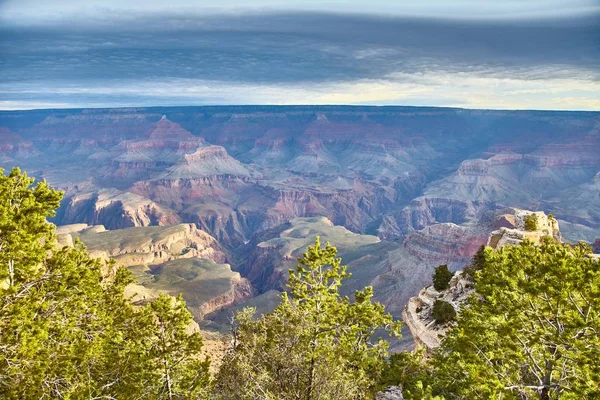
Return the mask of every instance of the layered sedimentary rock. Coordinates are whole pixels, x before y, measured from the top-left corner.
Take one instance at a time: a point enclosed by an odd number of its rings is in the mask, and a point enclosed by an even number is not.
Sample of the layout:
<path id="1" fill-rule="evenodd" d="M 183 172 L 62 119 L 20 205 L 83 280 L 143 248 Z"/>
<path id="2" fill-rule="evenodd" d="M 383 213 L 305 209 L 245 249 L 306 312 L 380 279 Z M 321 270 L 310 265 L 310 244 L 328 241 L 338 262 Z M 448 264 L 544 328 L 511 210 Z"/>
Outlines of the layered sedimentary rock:
<path id="1" fill-rule="evenodd" d="M 221 146 L 207 146 L 197 148 L 194 153 L 185 154 L 182 161 L 176 165 L 168 169 L 165 174 L 160 176 L 160 179 L 166 179 L 192 177 L 213 176 L 217 175 L 236 176 L 245 177 L 250 176 L 250 171 L 239 162 L 228 155 L 226 150 Z"/>
<path id="2" fill-rule="evenodd" d="M 116 259 L 123 266 L 159 264 L 179 258 L 203 258 L 212 260 L 216 262 L 225 262 L 227 258 L 219 244 L 212 236 L 198 229 L 193 224 L 182 224 L 165 227 L 139 227 L 111 230 L 106 230 L 104 226 L 89 226 L 82 224 L 77 224 L 58 227 L 57 232 L 60 236 L 68 235 L 79 238 L 86 246 L 92 255 L 99 257 Z"/>
<path id="3" fill-rule="evenodd" d="M 469 260 L 479 247 L 485 243 L 492 228 L 464 227 L 449 223 L 435 224 L 410 234 L 404 244 L 384 241 L 374 236 L 356 234 L 340 226 L 336 226 L 329 219 L 321 218 L 298 218 L 271 230 L 266 231 L 248 243 L 242 253 L 249 254 L 242 262 L 240 270 L 254 284 L 262 291 L 273 289 L 282 290 L 287 279 L 287 271 L 295 266 L 297 260 L 309 245 L 314 244 L 314 236 L 320 236 L 322 242 L 329 241 L 338 248 L 338 254 L 344 261 L 352 275 L 344 285 L 345 294 L 351 295 L 356 290 L 368 285 L 375 287 L 375 295 L 394 315 L 399 316 L 406 301 L 417 292 L 420 287 L 427 283 L 434 268 L 438 265 L 444 263 L 455 269 Z"/>
<path id="4" fill-rule="evenodd" d="M 172 210 L 148 199 L 131 192 L 123 192 L 112 188 L 112 190 L 103 190 L 73 195 L 64 199 L 54 221 L 59 224 L 85 223 L 91 225 L 103 225 L 110 229 L 116 229 L 128 227 L 160 225 L 159 226 L 178 224 L 182 219 Z"/>
<path id="5" fill-rule="evenodd" d="M 26 159 L 36 156 L 40 154 L 32 142 L 24 139 L 7 128 L 0 127 L 0 162 L 4 164 L 14 164 L 15 160 Z M 18 165 L 10 165 L 14 166 Z"/>
<path id="6" fill-rule="evenodd" d="M 354 275 L 351 288 L 372 284 L 377 295 L 397 316 L 408 299 L 427 283 L 435 266 L 445 262 L 454 270 L 462 266 L 476 247 L 487 240 L 497 211 L 509 206 L 553 212 L 566 240 L 593 240 L 600 236 L 600 133 L 599 112 L 520 112 L 401 107 L 209 107 L 18 111 L 0 113 L 0 167 L 20 166 L 35 178 L 46 178 L 50 184 L 65 191 L 65 200 L 54 221 L 58 224 L 81 223 L 104 226 L 109 230 L 140 226 L 165 226 L 190 223 L 215 237 L 231 256 L 232 269 L 248 275 L 263 292 L 272 287 L 281 288 L 288 260 L 281 261 L 279 248 L 264 247 L 255 251 L 256 245 L 276 239 L 293 219 L 323 217 L 354 234 L 380 238 L 380 242 L 367 245 L 358 252 L 343 252 Z M 307 230 L 304 236 L 311 243 L 317 231 Z"/>
<path id="7" fill-rule="evenodd" d="M 442 223 L 428 226 L 408 236 L 404 243 L 406 248 L 409 253 L 422 259 L 435 261 L 441 264 L 454 261 L 457 259 L 471 257 L 486 240 L 485 230 L 476 230 L 450 223 Z"/>
<path id="8" fill-rule="evenodd" d="M 128 292 L 134 296 L 133 300 L 142 302 L 154 298 L 160 291 L 175 296 L 181 294 L 186 302 L 188 308 L 196 320 L 202 320 L 206 314 L 212 313 L 224 307 L 230 306 L 253 296 L 254 290 L 247 280 L 238 273 L 231 270 L 229 264 L 222 264 L 203 258 L 180 258 L 155 266 L 151 266 L 148 271 L 135 270 L 135 275 L 141 283 L 141 287 L 128 287 Z"/>
<path id="9" fill-rule="evenodd" d="M 123 194 L 133 193 L 155 202 L 159 207 L 176 211 L 180 220 L 192 221 L 207 229 L 230 247 L 235 248 L 255 234 L 292 218 L 321 215 L 358 233 L 375 233 L 384 239 L 401 240 L 410 232 L 438 222 L 464 223 L 460 208 L 472 215 L 507 206 L 543 209 L 571 225 L 567 237 L 583 231 L 587 239 L 600 229 L 600 201 L 594 194 L 599 161 L 600 132 L 597 113 L 563 113 L 484 111 L 420 108 L 268 107 L 200 107 L 192 108 L 38 111 L 5 113 L 0 116 L 0 128 L 4 138 L 2 166 L 18 165 L 68 191 L 66 197 L 117 189 Z M 124 211 L 115 206 L 91 218 L 83 212 L 58 223 L 84 222 L 115 227 L 161 222 L 161 218 L 130 218 L 130 222 L 116 222 Z M 463 204 L 436 207 L 434 203 L 455 202 Z M 441 216 L 449 206 L 451 215 Z M 163 223 L 178 223 L 172 218 Z"/>
<path id="10" fill-rule="evenodd" d="M 161 292 L 174 295 L 182 294 L 191 312 L 197 320 L 201 320 L 205 314 L 213 312 L 223 307 L 232 305 L 253 295 L 253 289 L 247 280 L 241 277 L 239 273 L 232 271 L 230 265 L 226 264 L 227 256 L 217 241 L 212 236 L 198 229 L 192 224 L 182 224 L 165 227 L 137 227 L 113 230 L 107 230 L 102 226 L 89 226 L 85 224 L 58 226 L 59 244 L 72 246 L 75 238 L 79 238 L 86 246 L 92 256 L 107 259 L 114 259 L 118 265 L 129 267 L 137 281 L 126 288 L 126 293 L 135 302 L 144 302 L 157 297 Z"/>
<path id="11" fill-rule="evenodd" d="M 263 291 L 271 289 L 284 289 L 288 270 L 294 267 L 297 259 L 301 256 L 308 246 L 314 244 L 315 236 L 320 236 L 322 243 L 328 242 L 335 243 L 341 256 L 349 252 L 362 252 L 369 246 L 381 243 L 380 239 L 374 236 L 356 234 L 340 226 L 335 226 L 331 221 L 324 217 L 317 217 L 313 218 L 297 218 L 270 231 L 265 232 L 247 244 L 247 250 L 243 252 L 248 254 L 241 271 L 246 276 Z"/>
<path id="12" fill-rule="evenodd" d="M 528 240 L 538 245 L 543 237 L 552 237 L 556 239 L 560 239 L 560 235 L 558 223 L 554 217 L 548 216 L 542 212 L 534 212 L 516 209 L 512 209 L 510 214 L 503 215 L 499 217 L 495 224 L 499 229 L 492 232 L 486 244 L 495 249 L 508 244 L 513 245 L 518 244 L 525 240 Z M 535 228 L 528 229 L 525 222 L 525 218 L 532 218 L 535 222 Z"/>

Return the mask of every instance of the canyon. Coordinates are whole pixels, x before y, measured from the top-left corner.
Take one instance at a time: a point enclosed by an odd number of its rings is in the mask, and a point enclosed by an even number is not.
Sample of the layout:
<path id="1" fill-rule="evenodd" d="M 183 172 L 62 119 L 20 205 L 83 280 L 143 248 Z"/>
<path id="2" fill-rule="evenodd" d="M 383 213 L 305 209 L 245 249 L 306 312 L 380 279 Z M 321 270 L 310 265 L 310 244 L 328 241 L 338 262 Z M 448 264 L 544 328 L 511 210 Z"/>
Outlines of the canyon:
<path id="1" fill-rule="evenodd" d="M 189 107 L 11 111 L 0 111 L 0 168 L 17 167 L 65 192 L 62 204 L 53 220 L 67 246 L 79 237 L 97 257 L 112 258 L 130 269 L 139 281 L 130 293 L 140 301 L 162 291 L 172 294 L 182 293 L 200 325 L 221 329 L 229 311 L 249 304 L 268 311 L 285 285 L 286 273 L 317 235 L 336 246 L 352 274 L 346 293 L 366 285 L 374 286 L 376 297 L 398 318 L 408 301 L 430 282 L 432 271 L 438 264 L 448 264 L 452 271 L 462 268 L 481 245 L 486 244 L 510 206 L 554 214 L 564 241 L 593 243 L 600 235 L 600 112 L 500 111 L 416 107 L 276 106 Z"/>

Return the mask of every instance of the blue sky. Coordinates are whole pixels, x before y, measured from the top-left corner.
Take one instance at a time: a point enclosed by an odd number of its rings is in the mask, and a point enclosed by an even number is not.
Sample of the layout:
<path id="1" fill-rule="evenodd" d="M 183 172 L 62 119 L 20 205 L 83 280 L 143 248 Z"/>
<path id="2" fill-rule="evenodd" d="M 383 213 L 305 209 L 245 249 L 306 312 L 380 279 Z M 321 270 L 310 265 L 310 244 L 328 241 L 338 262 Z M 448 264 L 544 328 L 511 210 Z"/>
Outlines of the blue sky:
<path id="1" fill-rule="evenodd" d="M 389 1 L 379 0 L 364 1 L 268 0 L 245 1 L 137 0 L 0 0 L 0 109 L 225 104 L 348 104 L 452 106 L 475 108 L 600 110 L 600 2 L 585 0 L 474 1 L 470 0 Z"/>

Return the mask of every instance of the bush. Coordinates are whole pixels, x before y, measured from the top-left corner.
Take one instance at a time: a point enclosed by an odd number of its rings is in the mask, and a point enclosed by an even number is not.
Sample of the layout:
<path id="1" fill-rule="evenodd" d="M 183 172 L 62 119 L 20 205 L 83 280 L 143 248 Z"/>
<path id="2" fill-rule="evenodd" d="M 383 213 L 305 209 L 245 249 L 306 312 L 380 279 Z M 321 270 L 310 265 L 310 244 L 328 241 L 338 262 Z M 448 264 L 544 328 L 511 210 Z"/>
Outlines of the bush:
<path id="1" fill-rule="evenodd" d="M 581 399 L 600 399 L 600 375 L 597 361 L 600 357 L 600 319 L 592 317 L 600 314 L 600 276 L 597 262 L 589 258 L 587 246 L 564 244 L 550 238 L 535 245 L 528 240 L 514 246 L 503 246 L 495 252 L 486 248 L 484 268 L 477 273 L 476 296 L 462 310 L 456 320 L 456 327 L 446 334 L 443 342 L 434 355 L 433 392 L 448 399 L 556 399 L 560 398 Z"/>
<path id="2" fill-rule="evenodd" d="M 435 270 L 433 276 L 433 285 L 436 290 L 439 291 L 447 289 L 449 287 L 449 283 L 453 275 L 449 270 L 447 265 L 439 265 Z"/>
<path id="3" fill-rule="evenodd" d="M 436 323 L 439 324 L 448 323 L 446 322 L 453 321 L 456 317 L 456 312 L 453 306 L 449 303 L 445 301 L 440 300 L 436 300 L 433 307 L 433 317 Z"/>
<path id="4" fill-rule="evenodd" d="M 427 359 L 426 353 L 423 348 L 412 352 L 402 351 L 397 353 L 391 354 L 383 371 L 377 389 L 384 391 L 389 387 L 393 386 L 402 388 L 404 399 L 409 400 L 426 398 L 420 393 L 423 391 L 423 386 L 428 386 L 431 382 L 432 378 L 429 373 L 429 369 L 424 366 Z"/>
<path id="5" fill-rule="evenodd" d="M 525 216 L 524 220 L 525 226 L 525 230 L 528 231 L 536 231 L 538 228 L 538 224 L 537 217 L 534 213 L 529 215 Z"/>
<path id="6" fill-rule="evenodd" d="M 485 262 L 485 252 L 486 246 L 482 244 L 473 257 L 471 262 L 464 270 L 464 275 L 472 280 L 475 280 L 475 272 L 483 269 Z"/>

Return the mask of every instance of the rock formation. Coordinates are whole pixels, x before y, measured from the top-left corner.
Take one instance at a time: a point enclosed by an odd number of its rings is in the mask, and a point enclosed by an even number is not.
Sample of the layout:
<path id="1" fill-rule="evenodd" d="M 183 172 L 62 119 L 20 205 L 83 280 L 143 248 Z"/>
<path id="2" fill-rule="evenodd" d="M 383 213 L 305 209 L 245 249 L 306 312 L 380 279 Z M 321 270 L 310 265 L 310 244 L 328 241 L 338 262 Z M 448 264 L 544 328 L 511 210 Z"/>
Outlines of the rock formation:
<path id="1" fill-rule="evenodd" d="M 525 239 L 539 245 L 541 238 L 550 236 L 560 240 L 560 235 L 558 223 L 552 215 L 548 216 L 543 212 L 534 212 L 516 209 L 511 209 L 509 214 L 501 215 L 496 221 L 495 226 L 499 228 L 490 235 L 487 245 L 495 249 L 508 244 L 512 245 L 521 243 Z M 525 224 L 525 217 L 533 217 L 536 222 L 536 229 L 528 230 Z"/>
<path id="2" fill-rule="evenodd" d="M 72 212 L 60 224 L 82 222 L 113 227 L 193 221 L 230 247 L 235 249 L 254 234 L 296 217 L 327 216 L 331 221 L 359 233 L 377 233 L 382 239 L 403 240 L 407 233 L 441 221 L 463 224 L 462 211 L 472 215 L 510 205 L 547 210 L 569 224 L 564 234 L 571 240 L 596 238 L 600 229 L 600 201 L 595 190 L 599 165 L 600 132 L 596 113 L 564 113 L 481 111 L 421 108 L 269 107 L 201 107 L 181 109 L 54 110 L 4 113 L 0 118 L 0 135 L 3 139 L 1 166 L 17 165 L 67 191 L 67 201 L 72 197 L 117 190 L 123 195 L 137 194 L 179 217 L 139 216 L 120 218 L 127 212 L 116 206 L 95 214 L 92 206 L 89 213 Z M 455 203 L 446 217 L 444 203 Z"/>
<path id="3" fill-rule="evenodd" d="M 254 292 L 248 281 L 226 264 L 227 256 L 217 241 L 210 235 L 198 229 L 192 224 L 182 224 L 165 227 L 137 227 L 113 230 L 107 230 L 102 226 L 89 226 L 85 224 L 78 224 L 57 227 L 60 244 L 73 246 L 74 238 L 79 238 L 87 247 L 92 256 L 105 259 L 113 258 L 117 264 L 130 268 L 137 281 L 126 288 L 126 293 L 135 302 L 145 302 L 158 296 L 160 292 L 175 295 L 182 294 L 189 308 L 196 320 L 201 320 L 204 315 L 234 304 L 252 296 Z"/>
<path id="4" fill-rule="evenodd" d="M 402 314 L 403 320 L 409 328 L 417 347 L 424 347 L 428 349 L 433 349 L 439 346 L 441 338 L 451 325 L 448 324 L 442 325 L 437 324 L 432 315 L 433 307 L 436 300 L 441 300 L 449 303 L 457 310 L 473 291 L 473 282 L 463 276 L 462 271 L 457 271 L 449 282 L 449 288 L 441 292 L 434 289 L 432 285 L 421 290 L 417 296 L 410 298 Z"/>
<path id="5" fill-rule="evenodd" d="M 460 307 L 474 291 L 474 282 L 464 275 L 462 271 L 457 271 L 451 279 L 446 290 L 438 291 L 432 286 L 428 286 L 419 291 L 418 295 L 409 299 L 407 304 L 402 313 L 402 318 L 410 330 L 416 346 L 423 346 L 430 350 L 439 346 L 441 338 L 450 327 L 451 323 L 443 325 L 437 324 L 432 315 L 433 307 L 436 300 L 444 301 L 452 305 L 456 311 L 460 313 Z M 553 217 L 541 212 L 535 212 L 512 208 L 494 217 L 491 227 L 497 229 L 490 233 L 487 245 L 495 249 L 508 245 L 517 245 L 526 239 L 538 244 L 543 237 L 552 237 L 560 240 L 560 233 L 558 223 Z M 537 218 L 536 230 L 525 230 L 525 220 L 527 216 Z"/>
<path id="6" fill-rule="evenodd" d="M 66 225 L 76 223 L 85 223 L 91 225 L 103 225 L 110 229 L 118 229 L 127 227 L 146 226 L 156 225 L 161 226 L 177 224 L 181 222 L 181 218 L 172 210 L 148 199 L 130 192 L 123 192 L 113 189 L 111 190 L 103 190 L 72 195 L 65 198 L 56 216 L 53 220 L 56 224 Z"/>
<path id="7" fill-rule="evenodd" d="M 110 232 L 133 227 L 160 227 L 189 223 L 213 236 L 229 256 L 233 270 L 247 276 L 262 294 L 283 285 L 286 270 L 298 253 L 288 254 L 272 241 L 299 239 L 281 235 L 296 218 L 325 218 L 337 228 L 319 222 L 319 229 L 293 231 L 309 244 L 316 234 L 341 227 L 360 238 L 378 238 L 379 242 L 356 245 L 359 251 L 345 251 L 336 233 L 332 238 L 354 274 L 351 289 L 372 284 L 378 297 L 396 315 L 400 314 L 406 301 L 428 282 L 435 266 L 445 262 L 453 271 L 465 264 L 479 245 L 486 243 L 492 230 L 502 230 L 497 242 L 513 241 L 510 217 L 493 227 L 495 216 L 508 205 L 554 213 L 566 241 L 593 240 L 600 236 L 600 125 L 597 112 L 492 111 L 410 107 L 274 107 L 210 107 L 13 111 L 0 114 L 0 167 L 16 166 L 66 192 L 63 204 L 53 222 L 59 225 L 79 223 L 105 226 Z M 149 268 L 137 271 L 142 278 L 163 270 Z M 217 268 L 187 264 L 184 269 Z"/>
<path id="8" fill-rule="evenodd" d="M 378 392 L 376 395 L 376 400 L 404 400 L 402 389 L 398 387 L 392 386 L 393 387 L 389 387 L 384 391 L 386 392 Z"/>

